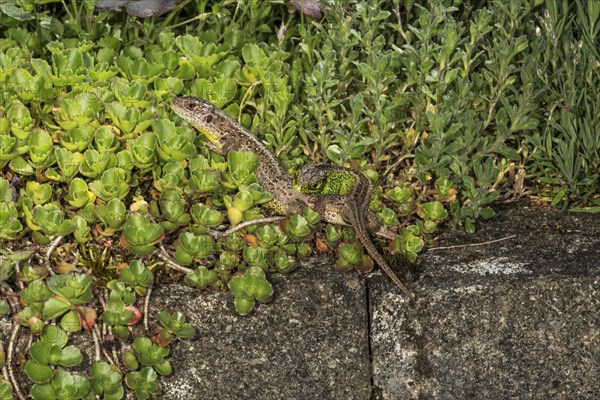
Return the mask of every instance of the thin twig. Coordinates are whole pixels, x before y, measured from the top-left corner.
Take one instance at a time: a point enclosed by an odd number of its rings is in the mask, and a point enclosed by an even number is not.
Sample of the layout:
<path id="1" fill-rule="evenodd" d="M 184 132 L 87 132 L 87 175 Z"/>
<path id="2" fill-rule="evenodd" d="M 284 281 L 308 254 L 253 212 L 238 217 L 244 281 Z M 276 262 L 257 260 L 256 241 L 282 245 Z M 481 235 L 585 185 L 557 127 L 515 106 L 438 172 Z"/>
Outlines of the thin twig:
<path id="1" fill-rule="evenodd" d="M 8 284 L 4 282 L 0 282 L 0 293 L 2 293 L 6 298 L 8 303 L 11 310 L 11 314 L 15 314 L 18 312 L 19 308 L 19 304 L 16 298 L 17 296 L 12 289 Z"/>
<path id="2" fill-rule="evenodd" d="M 27 343 L 25 347 L 25 349 L 29 349 L 31 346 L 33 342 L 33 339 L 34 337 L 30 330 L 29 333 L 29 335 Z M 18 352 L 18 349 L 17 350 Z"/>
<path id="3" fill-rule="evenodd" d="M 117 365 L 110 354 L 106 349 L 102 348 L 102 353 L 104 357 L 107 361 L 109 364 L 113 365 Z"/>
<path id="4" fill-rule="evenodd" d="M 101 361 L 101 352 L 100 337 L 100 332 L 97 324 L 96 323 L 91 331 L 91 332 L 94 345 L 94 359 L 96 362 Z"/>
<path id="5" fill-rule="evenodd" d="M 102 348 L 102 352 L 107 361 L 108 362 L 112 365 L 117 365 L 115 359 L 114 361 L 110 353 L 103 347 Z M 104 325 L 107 326 L 107 332 L 106 336 L 110 336 L 113 337 L 112 341 L 113 339 L 114 341 L 114 337 L 112 334 L 112 329 L 110 326 Z"/>
<path id="6" fill-rule="evenodd" d="M 481 246 L 490 244 L 515 238 L 518 235 L 514 234 L 506 237 L 489 241 L 477 243 L 467 244 L 461 245 L 443 246 L 431 248 L 426 251 L 441 250 L 452 249 L 457 248 L 470 247 Z"/>
<path id="7" fill-rule="evenodd" d="M 152 286 L 150 286 L 147 291 L 145 298 L 144 304 L 144 308 L 143 313 L 144 311 L 143 320 L 144 318 L 143 323 L 146 334 L 149 330 L 148 318 L 149 312 L 149 305 L 152 292 Z"/>
<path id="8" fill-rule="evenodd" d="M 13 366 L 13 359 L 15 344 L 18 339 L 18 335 L 20 328 L 20 324 L 15 322 L 15 324 L 11 333 L 8 344 L 7 359 L 8 377 L 11 384 L 15 393 L 19 400 L 24 400 L 26 399 L 21 390 L 15 377 Z"/>
<path id="9" fill-rule="evenodd" d="M 160 250 L 158 254 L 161 259 L 166 263 L 168 267 L 187 274 L 193 272 L 193 270 L 182 266 L 178 264 L 173 260 L 171 258 L 164 247 L 161 242 L 160 246 Z"/>
<path id="10" fill-rule="evenodd" d="M 114 366 L 115 364 L 118 368 L 120 364 L 120 360 L 115 347 L 112 348 L 112 353 L 114 360 Z"/>
<path id="11" fill-rule="evenodd" d="M 275 216 L 269 217 L 261 218 L 243 222 L 225 231 L 221 232 L 211 233 L 218 237 L 222 237 L 227 236 L 244 228 L 253 225 L 263 223 L 267 223 L 276 222 L 287 218 L 283 216 Z"/>
<path id="12" fill-rule="evenodd" d="M 14 263 L 15 274 L 17 277 L 20 272 L 20 262 L 18 261 Z M 17 288 L 18 286 L 19 290 L 23 290 L 24 289 L 24 285 L 22 281 L 18 279 L 16 280 Z"/>
<path id="13" fill-rule="evenodd" d="M 52 254 L 56 248 L 61 242 L 63 240 L 64 236 L 58 236 L 51 242 L 46 252 L 45 257 L 46 261 L 49 265 L 50 258 Z M 51 271 L 52 275 L 53 274 L 55 272 Z"/>

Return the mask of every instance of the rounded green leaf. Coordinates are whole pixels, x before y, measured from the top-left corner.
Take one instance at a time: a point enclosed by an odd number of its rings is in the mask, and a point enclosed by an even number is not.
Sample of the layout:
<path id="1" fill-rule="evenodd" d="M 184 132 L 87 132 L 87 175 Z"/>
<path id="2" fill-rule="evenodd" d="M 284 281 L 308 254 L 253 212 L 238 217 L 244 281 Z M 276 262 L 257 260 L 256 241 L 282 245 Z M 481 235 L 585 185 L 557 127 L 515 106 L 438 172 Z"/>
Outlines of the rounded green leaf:
<path id="1" fill-rule="evenodd" d="M 83 360 L 83 356 L 80 350 L 76 346 L 70 345 L 62 349 L 62 353 L 58 364 L 65 367 L 72 367 L 80 364 Z"/>
<path id="2" fill-rule="evenodd" d="M 36 383 L 44 383 L 48 382 L 52 379 L 54 374 L 53 370 L 49 366 L 40 364 L 33 360 L 29 360 L 23 365 L 23 370 L 30 380 Z"/>
<path id="3" fill-rule="evenodd" d="M 34 384 L 30 391 L 30 395 L 33 400 L 54 400 L 58 399 L 54 396 L 54 391 L 51 384 Z"/>
<path id="4" fill-rule="evenodd" d="M 426 218 L 435 221 L 442 221 L 448 217 L 448 213 L 441 202 L 435 201 L 422 204 L 423 211 Z"/>
<path id="5" fill-rule="evenodd" d="M 31 345 L 29 351 L 31 355 L 33 360 L 40 364 L 47 365 L 49 362 L 50 352 L 52 345 L 51 345 L 41 340 L 36 342 Z"/>
<path id="6" fill-rule="evenodd" d="M 61 318 L 60 324 L 63 329 L 67 332 L 75 332 L 81 330 L 81 325 L 77 311 L 71 310 Z"/>
<path id="7" fill-rule="evenodd" d="M 154 368 L 160 375 L 167 376 L 172 374 L 173 370 L 170 362 L 166 360 L 163 361 L 154 365 Z"/>
<path id="8" fill-rule="evenodd" d="M 249 314 L 252 310 L 253 309 L 256 302 L 255 300 L 250 300 L 243 298 L 239 297 L 235 297 L 234 300 L 234 305 L 237 313 L 243 316 Z"/>
<path id="9" fill-rule="evenodd" d="M 62 348 L 67 344 L 68 340 L 68 335 L 61 329 L 55 326 L 51 325 L 47 325 L 42 336 L 41 335 L 41 340 L 50 345 L 56 345 Z"/>

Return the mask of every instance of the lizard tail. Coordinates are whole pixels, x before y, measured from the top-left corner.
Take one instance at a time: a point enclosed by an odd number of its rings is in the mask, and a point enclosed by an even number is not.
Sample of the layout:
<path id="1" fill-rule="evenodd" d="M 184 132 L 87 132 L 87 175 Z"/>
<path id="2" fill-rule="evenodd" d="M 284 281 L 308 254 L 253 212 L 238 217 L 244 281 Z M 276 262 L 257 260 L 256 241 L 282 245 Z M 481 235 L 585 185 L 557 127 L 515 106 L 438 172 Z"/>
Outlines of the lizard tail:
<path id="1" fill-rule="evenodd" d="M 359 238 L 362 238 L 362 243 L 366 249 L 368 254 L 372 257 L 385 273 L 401 290 L 404 294 L 412 300 L 414 300 L 415 296 L 402 282 L 383 258 L 375 246 L 366 230 L 362 224 L 358 223 L 354 227 Z"/>

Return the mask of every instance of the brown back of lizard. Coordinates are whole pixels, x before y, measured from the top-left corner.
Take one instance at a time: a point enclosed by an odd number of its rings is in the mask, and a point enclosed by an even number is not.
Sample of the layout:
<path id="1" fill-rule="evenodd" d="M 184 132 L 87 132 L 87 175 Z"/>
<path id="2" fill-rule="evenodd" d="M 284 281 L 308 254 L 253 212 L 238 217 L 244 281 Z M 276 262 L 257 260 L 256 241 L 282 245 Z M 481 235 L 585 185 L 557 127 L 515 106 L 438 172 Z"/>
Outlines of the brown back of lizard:
<path id="1" fill-rule="evenodd" d="M 188 122 L 203 134 L 209 142 L 208 147 L 212 150 L 222 155 L 226 155 L 230 151 L 246 151 L 255 153 L 260 159 L 256 172 L 257 180 L 263 189 L 271 194 L 273 198 L 273 209 L 282 214 L 286 214 L 299 211 L 303 205 L 310 201 L 310 196 L 299 193 L 293 189 L 291 178 L 287 170 L 273 152 L 255 136 L 214 105 L 201 99 L 189 96 L 175 98 L 172 103 L 173 110 L 181 117 Z"/>

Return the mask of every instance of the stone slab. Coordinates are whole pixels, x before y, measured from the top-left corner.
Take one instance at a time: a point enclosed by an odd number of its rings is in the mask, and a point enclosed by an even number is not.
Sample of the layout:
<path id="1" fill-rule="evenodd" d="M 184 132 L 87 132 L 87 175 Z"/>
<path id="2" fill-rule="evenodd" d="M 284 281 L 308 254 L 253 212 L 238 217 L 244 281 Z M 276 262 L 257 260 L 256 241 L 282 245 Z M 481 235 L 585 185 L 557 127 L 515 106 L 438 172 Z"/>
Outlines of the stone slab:
<path id="1" fill-rule="evenodd" d="M 363 400 L 369 398 L 371 389 L 369 352 L 367 299 L 364 279 L 354 273 L 340 276 L 333 273 L 329 267 L 331 260 L 312 260 L 288 276 L 276 275 L 271 278 L 277 295 L 271 303 L 258 306 L 249 316 L 241 317 L 234 312 L 231 294 L 227 293 L 203 292 L 178 284 L 159 287 L 153 295 L 153 309 L 178 310 L 186 314 L 197 330 L 197 337 L 174 344 L 171 357 L 175 373 L 162 380 L 164 390 L 160 398 L 165 400 L 230 399 L 350 399 Z"/>
<path id="2" fill-rule="evenodd" d="M 473 236 L 457 231 L 444 231 L 436 245 L 448 246 L 489 241 L 515 234 L 516 238 L 486 245 L 429 251 L 420 256 L 420 277 L 411 285 L 420 299 L 410 305 L 383 275 L 369 280 L 371 316 L 371 343 L 375 399 L 597 399 L 600 392 L 600 219 L 598 215 L 569 213 L 522 204 L 501 208 L 496 218 L 481 224 Z"/>

